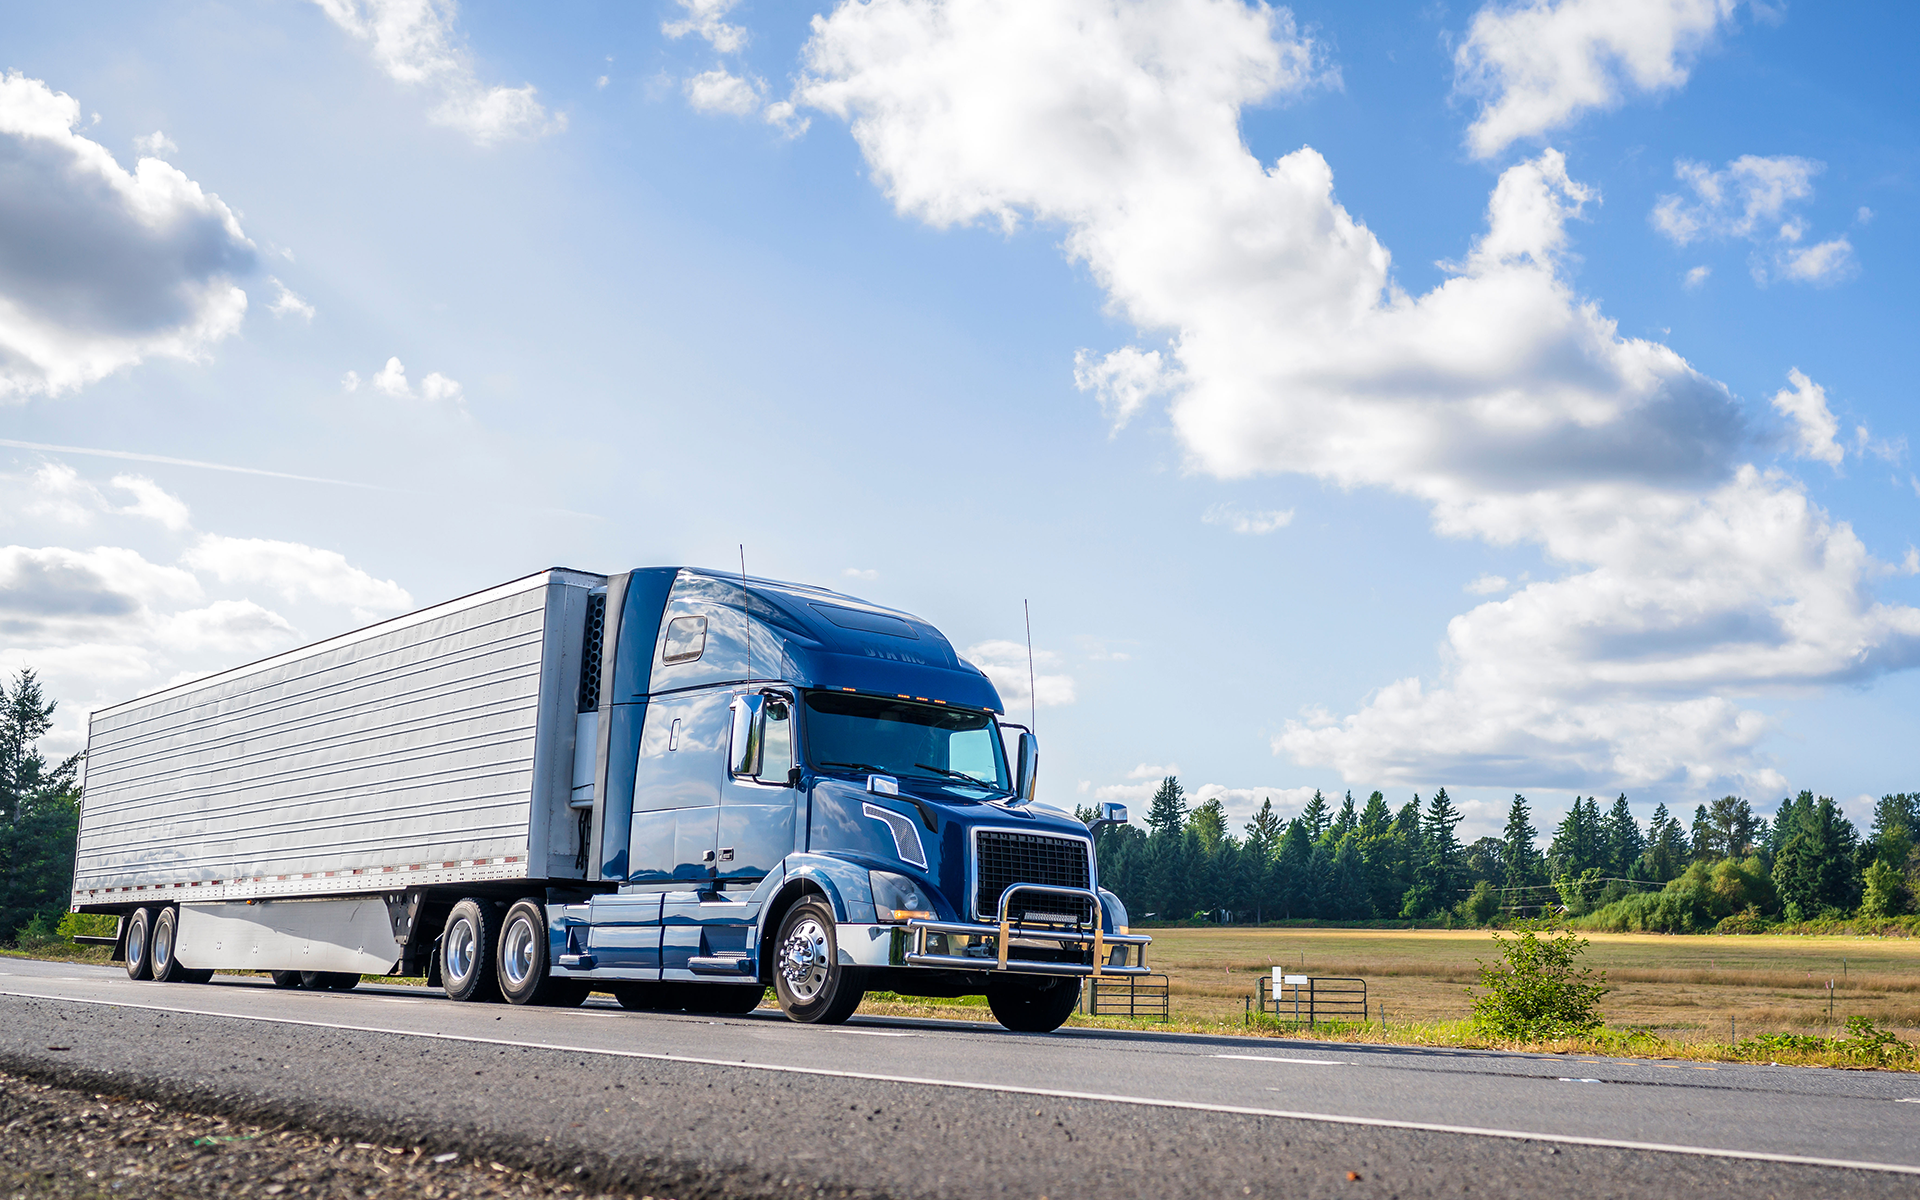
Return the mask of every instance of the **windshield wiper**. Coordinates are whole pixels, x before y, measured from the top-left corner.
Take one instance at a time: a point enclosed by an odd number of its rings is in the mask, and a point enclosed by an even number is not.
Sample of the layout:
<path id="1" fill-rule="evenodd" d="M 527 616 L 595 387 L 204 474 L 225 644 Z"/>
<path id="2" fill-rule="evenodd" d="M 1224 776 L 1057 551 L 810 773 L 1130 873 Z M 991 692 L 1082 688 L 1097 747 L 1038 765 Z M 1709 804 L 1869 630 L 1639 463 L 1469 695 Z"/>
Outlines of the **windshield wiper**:
<path id="1" fill-rule="evenodd" d="M 835 767 L 882 774 L 893 774 L 889 769 L 871 764 L 855 762 L 819 761 L 814 765 L 825 767 Z"/>
<path id="2" fill-rule="evenodd" d="M 996 784 L 986 782 L 965 773 L 949 769 L 916 762 L 915 767 L 937 773 L 985 790 L 996 791 L 1004 790 Z"/>

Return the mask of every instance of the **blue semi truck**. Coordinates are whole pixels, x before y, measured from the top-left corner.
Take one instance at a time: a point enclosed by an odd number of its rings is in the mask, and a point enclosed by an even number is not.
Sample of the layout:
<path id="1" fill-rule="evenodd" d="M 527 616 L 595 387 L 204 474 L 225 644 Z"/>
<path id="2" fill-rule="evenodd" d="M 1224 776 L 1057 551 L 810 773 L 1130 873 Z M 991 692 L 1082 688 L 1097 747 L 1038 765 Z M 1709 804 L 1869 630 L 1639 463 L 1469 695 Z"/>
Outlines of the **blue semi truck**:
<path id="1" fill-rule="evenodd" d="M 824 589 L 702 569 L 658 567 L 610 575 L 551 570 L 92 714 L 73 909 L 119 915 L 113 951 L 133 977 L 193 983 L 224 969 L 264 971 L 283 987 L 352 987 L 364 974 L 423 975 L 455 1000 L 572 1005 L 601 990 L 631 1009 L 748 1012 L 772 989 L 789 1018 L 816 1023 L 844 1022 L 870 988 L 913 996 L 982 995 L 1006 1027 L 1050 1032 L 1073 1012 L 1087 976 L 1145 974 L 1148 937 L 1131 932 L 1122 902 L 1099 886 L 1091 830 L 1071 814 L 1035 802 L 1039 752 L 1032 730 L 1007 722 L 995 686 L 924 619 Z M 1095 825 L 1126 819 L 1112 804 Z"/>

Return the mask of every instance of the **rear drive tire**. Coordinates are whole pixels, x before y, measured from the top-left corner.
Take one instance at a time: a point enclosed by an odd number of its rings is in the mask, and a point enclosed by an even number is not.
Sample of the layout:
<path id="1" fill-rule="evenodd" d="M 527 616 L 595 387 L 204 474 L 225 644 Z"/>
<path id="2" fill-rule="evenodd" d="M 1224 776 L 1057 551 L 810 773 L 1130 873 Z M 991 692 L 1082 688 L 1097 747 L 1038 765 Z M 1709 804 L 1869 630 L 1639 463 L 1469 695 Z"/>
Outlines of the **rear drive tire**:
<path id="1" fill-rule="evenodd" d="M 498 942 L 499 920 L 492 903 L 467 897 L 455 904 L 449 915 L 441 941 L 441 980 L 447 996 L 458 1001 L 496 1001 L 502 998 L 498 984 L 496 948 Z"/>
<path id="2" fill-rule="evenodd" d="M 302 973 L 297 971 L 273 971 L 269 973 L 275 987 L 283 989 L 298 989 L 303 986 Z"/>
<path id="3" fill-rule="evenodd" d="M 622 1008 L 631 1011 L 659 1012 L 678 1011 L 683 1007 L 679 997 L 679 986 L 674 984 L 652 983 L 623 983 L 610 986 L 611 991 Z"/>
<path id="4" fill-rule="evenodd" d="M 585 981 L 551 976 L 549 930 L 545 905 L 534 899 L 521 899 L 508 910 L 498 936 L 497 971 L 500 993 L 515 1005 L 576 1006 L 584 1001 L 590 989 Z"/>
<path id="5" fill-rule="evenodd" d="M 160 911 L 153 921 L 149 945 L 152 977 L 156 982 L 184 982 L 188 970 L 179 963 L 176 953 L 178 909 L 169 905 Z"/>
<path id="6" fill-rule="evenodd" d="M 211 981 L 215 973 L 212 968 L 201 968 L 199 969 L 188 969 L 183 972 L 182 981 L 194 984 L 205 984 Z"/>
<path id="7" fill-rule="evenodd" d="M 300 986 L 308 990 L 323 991 L 347 991 L 357 987 L 361 978 L 359 974 L 346 972 L 299 972 Z"/>
<path id="8" fill-rule="evenodd" d="M 989 1006 L 996 1019 L 1008 1030 L 1031 1033 L 1051 1033 L 1063 1024 L 1078 1006 L 1081 991 L 1079 979 L 1054 977 L 1044 981 L 997 981 L 990 983 L 986 994 Z"/>
<path id="9" fill-rule="evenodd" d="M 143 907 L 136 910 L 129 919 L 125 950 L 125 967 L 129 978 L 136 980 L 149 980 L 152 976 L 151 947 L 152 911 Z"/>
<path id="10" fill-rule="evenodd" d="M 794 904 L 783 916 L 774 943 L 774 982 L 780 1006 L 789 1018 L 802 1023 L 837 1024 L 846 1021 L 857 1008 L 866 991 L 861 971 L 839 963 L 833 911 L 824 899 L 811 894 Z"/>

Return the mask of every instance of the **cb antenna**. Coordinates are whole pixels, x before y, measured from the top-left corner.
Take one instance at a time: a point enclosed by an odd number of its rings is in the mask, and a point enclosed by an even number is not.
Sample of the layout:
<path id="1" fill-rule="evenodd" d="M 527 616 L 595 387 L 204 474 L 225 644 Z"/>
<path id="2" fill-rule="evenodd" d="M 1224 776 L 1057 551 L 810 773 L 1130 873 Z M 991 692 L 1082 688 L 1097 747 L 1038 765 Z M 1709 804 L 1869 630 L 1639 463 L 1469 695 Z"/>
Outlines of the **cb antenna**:
<path id="1" fill-rule="evenodd" d="M 740 568 L 742 587 L 743 630 L 746 648 L 746 673 L 749 683 L 753 678 L 751 655 L 751 630 L 750 605 L 747 590 L 747 574 L 744 553 L 744 543 L 739 545 Z"/>
<path id="2" fill-rule="evenodd" d="M 1031 632 L 1030 602 L 1023 599 L 1023 613 L 1025 617 L 1027 648 L 1029 663 L 1030 695 L 1030 725 L 1037 737 L 1037 695 Z"/>

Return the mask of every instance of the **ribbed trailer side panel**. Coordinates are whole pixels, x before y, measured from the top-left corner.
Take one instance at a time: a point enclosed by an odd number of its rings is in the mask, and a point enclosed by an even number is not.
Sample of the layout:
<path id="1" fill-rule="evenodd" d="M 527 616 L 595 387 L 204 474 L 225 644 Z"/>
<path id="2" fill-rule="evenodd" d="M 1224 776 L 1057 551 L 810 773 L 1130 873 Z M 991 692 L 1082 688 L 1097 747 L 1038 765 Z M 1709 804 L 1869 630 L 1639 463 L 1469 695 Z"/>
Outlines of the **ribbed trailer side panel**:
<path id="1" fill-rule="evenodd" d="M 91 728 L 73 899 L 77 905 L 121 904 L 151 898 L 204 900 L 395 889 L 429 883 L 576 874 L 567 807 L 585 599 L 599 576 L 554 570 L 95 714 Z"/>

